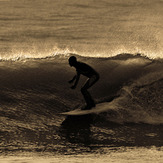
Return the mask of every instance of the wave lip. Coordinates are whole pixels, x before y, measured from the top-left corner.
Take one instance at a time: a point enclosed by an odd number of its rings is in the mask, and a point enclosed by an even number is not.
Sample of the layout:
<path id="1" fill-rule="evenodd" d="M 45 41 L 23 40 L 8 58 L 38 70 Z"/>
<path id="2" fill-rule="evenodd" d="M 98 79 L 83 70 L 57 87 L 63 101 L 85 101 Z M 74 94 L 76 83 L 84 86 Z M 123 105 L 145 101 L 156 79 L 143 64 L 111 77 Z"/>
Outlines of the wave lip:
<path id="1" fill-rule="evenodd" d="M 99 55 L 95 55 L 89 56 L 91 55 L 85 55 L 78 53 L 77 52 L 73 50 L 65 49 L 54 48 L 53 51 L 49 52 L 42 53 L 38 54 L 40 53 L 35 54 L 34 51 L 32 54 L 31 52 L 29 53 L 21 52 L 23 53 L 16 53 L 8 55 L 1 55 L 0 57 L 0 61 L 20 61 L 38 59 L 46 59 L 51 58 L 55 59 L 57 58 L 68 57 L 73 55 L 80 58 L 100 58 L 109 59 L 122 60 L 136 58 L 141 58 L 148 59 L 152 61 L 153 60 L 162 62 L 163 60 L 162 58 L 152 58 L 147 56 L 147 55 L 139 53 L 132 54 L 130 53 L 122 53 L 111 56 L 105 57 L 107 56 Z"/>

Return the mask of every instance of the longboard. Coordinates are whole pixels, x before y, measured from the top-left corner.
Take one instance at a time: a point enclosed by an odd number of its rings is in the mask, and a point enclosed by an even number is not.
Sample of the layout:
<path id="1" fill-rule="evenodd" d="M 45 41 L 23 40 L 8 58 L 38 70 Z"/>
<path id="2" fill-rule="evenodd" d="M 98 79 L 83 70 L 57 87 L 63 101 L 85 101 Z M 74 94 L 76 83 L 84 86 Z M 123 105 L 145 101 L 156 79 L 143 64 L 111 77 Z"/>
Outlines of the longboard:
<path id="1" fill-rule="evenodd" d="M 109 107 L 108 104 L 108 102 L 104 102 L 106 103 L 101 103 L 96 105 L 96 107 L 95 107 L 90 110 L 81 110 L 81 108 L 80 108 L 67 112 L 59 113 L 62 115 L 75 115 L 73 116 L 77 115 L 75 116 L 79 115 L 94 114 L 99 114 L 99 113 L 107 111 Z"/>

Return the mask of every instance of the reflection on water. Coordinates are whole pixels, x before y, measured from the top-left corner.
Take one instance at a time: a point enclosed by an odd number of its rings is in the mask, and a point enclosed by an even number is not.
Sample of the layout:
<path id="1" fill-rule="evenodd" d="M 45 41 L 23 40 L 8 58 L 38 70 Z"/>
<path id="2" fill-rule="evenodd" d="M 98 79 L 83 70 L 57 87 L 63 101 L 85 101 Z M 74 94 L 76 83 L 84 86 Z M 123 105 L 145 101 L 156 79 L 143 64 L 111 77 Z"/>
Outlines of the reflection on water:
<path id="1" fill-rule="evenodd" d="M 0 136 L 1 140 L 0 145 L 0 151 L 2 156 L 9 155 L 14 155 L 14 153 L 24 153 L 28 152 L 32 154 L 33 153 L 37 153 L 41 155 L 48 152 L 52 153 L 54 155 L 69 155 L 76 154 L 74 155 L 91 153 L 93 154 L 97 153 L 99 154 L 103 154 L 113 149 L 118 149 L 122 147 L 130 148 L 136 148 L 138 147 L 147 148 L 152 146 L 160 148 L 163 146 L 163 129 L 162 125 L 135 124 L 120 124 L 114 123 L 107 121 L 101 120 L 97 115 L 95 116 L 87 115 L 89 116 L 84 116 L 68 117 L 62 122 L 60 126 L 48 125 L 45 129 L 36 131 L 24 129 L 19 130 L 18 134 L 14 134 L 6 132 L 1 132 Z"/>
<path id="2" fill-rule="evenodd" d="M 86 115 L 82 116 L 67 116 L 67 118 L 63 121 L 61 129 L 63 130 L 60 132 L 64 133 L 65 138 L 69 141 L 67 142 L 76 143 L 83 143 L 88 145 L 91 144 L 91 140 L 90 135 L 91 137 L 91 131 L 90 126 L 91 128 L 91 123 L 93 123 L 93 119 L 92 115 Z"/>
<path id="3" fill-rule="evenodd" d="M 158 125 L 136 124 L 118 124 L 107 121 L 101 121 L 100 117 L 96 116 L 89 115 L 87 116 L 79 116 L 73 117 L 69 116 L 57 127 L 52 125 L 47 126 L 49 130 L 45 131 L 39 131 L 37 132 L 29 130 L 25 130 L 16 137 L 12 137 L 12 135 L 7 135 L 7 133 L 1 133 L 1 137 L 4 143 L 5 135 L 6 137 L 6 144 L 1 142 L 0 152 L 1 152 L 0 162 L 5 163 L 38 163 L 69 162 L 105 162 L 115 162 L 119 163 L 128 162 L 132 160 L 136 162 L 146 162 L 148 159 L 151 162 L 160 162 L 163 157 L 163 139 L 162 141 L 163 133 L 163 127 Z"/>

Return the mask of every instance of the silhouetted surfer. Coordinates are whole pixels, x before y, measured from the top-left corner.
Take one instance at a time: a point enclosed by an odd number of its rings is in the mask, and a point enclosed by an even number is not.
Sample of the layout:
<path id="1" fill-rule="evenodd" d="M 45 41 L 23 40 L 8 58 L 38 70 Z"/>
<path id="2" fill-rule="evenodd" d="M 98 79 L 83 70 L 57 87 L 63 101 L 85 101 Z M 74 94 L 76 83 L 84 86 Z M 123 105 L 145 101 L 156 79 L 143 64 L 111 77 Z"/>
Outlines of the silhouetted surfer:
<path id="1" fill-rule="evenodd" d="M 81 62 L 78 62 L 75 56 L 71 56 L 69 59 L 69 63 L 71 67 L 72 67 L 72 66 L 76 68 L 76 70 L 77 74 L 73 77 L 73 79 L 69 81 L 69 83 L 73 83 L 75 81 L 74 85 L 70 88 L 75 89 L 77 85 L 81 74 L 89 78 L 87 80 L 83 87 L 81 88 L 81 92 L 83 95 L 87 105 L 84 109 L 92 109 L 90 108 L 95 107 L 95 103 L 90 94 L 87 90 L 88 89 L 93 85 L 99 80 L 99 75 L 93 68 L 86 64 Z"/>

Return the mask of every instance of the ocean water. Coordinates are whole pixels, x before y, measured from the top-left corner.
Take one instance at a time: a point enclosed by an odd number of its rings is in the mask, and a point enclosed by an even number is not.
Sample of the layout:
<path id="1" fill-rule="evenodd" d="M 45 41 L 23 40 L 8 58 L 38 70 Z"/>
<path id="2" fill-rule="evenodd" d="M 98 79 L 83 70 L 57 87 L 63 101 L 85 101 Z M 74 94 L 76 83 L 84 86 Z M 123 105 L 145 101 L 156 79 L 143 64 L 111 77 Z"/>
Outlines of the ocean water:
<path id="1" fill-rule="evenodd" d="M 32 0 L 0 0 L 0 57 L 3 59 L 8 59 L 20 57 L 35 57 L 39 58 L 59 53 L 64 53 L 71 52 L 86 56 L 103 56 L 107 57 L 114 56 L 120 53 L 129 53 L 133 54 L 137 53 L 141 53 L 151 58 L 162 58 L 163 44 L 162 35 L 163 37 L 163 30 L 162 26 L 163 14 L 162 8 L 163 4 L 162 0 L 113 0 L 103 0 L 99 1 L 95 0 L 77 0 Z"/>
<path id="2" fill-rule="evenodd" d="M 84 1 L 66 0 L 0 0 L 0 107 L 0 162 L 5 163 L 21 163 L 25 162 L 29 163 L 78 162 L 115 162 L 119 163 L 134 162 L 154 162 L 161 163 L 163 160 L 163 59 L 162 48 L 163 42 L 162 38 L 163 0 L 123 0 L 103 0 L 99 1 L 93 0 Z M 100 75 L 100 80 L 89 90 L 95 100 L 96 103 L 101 103 L 102 107 L 105 111 L 99 114 L 73 117 L 60 115 L 60 113 L 72 110 L 80 106 L 85 105 L 80 89 L 86 78 L 82 76 L 76 89 L 72 90 L 68 82 L 75 73 L 75 69 L 71 68 L 68 63 L 68 58 L 74 54 L 79 61 L 86 62 L 97 70 Z"/>

